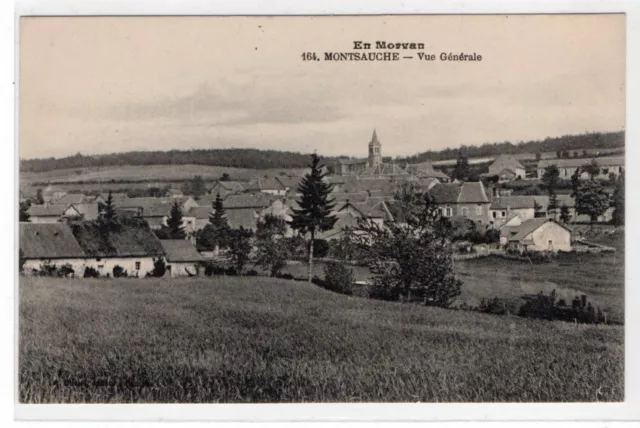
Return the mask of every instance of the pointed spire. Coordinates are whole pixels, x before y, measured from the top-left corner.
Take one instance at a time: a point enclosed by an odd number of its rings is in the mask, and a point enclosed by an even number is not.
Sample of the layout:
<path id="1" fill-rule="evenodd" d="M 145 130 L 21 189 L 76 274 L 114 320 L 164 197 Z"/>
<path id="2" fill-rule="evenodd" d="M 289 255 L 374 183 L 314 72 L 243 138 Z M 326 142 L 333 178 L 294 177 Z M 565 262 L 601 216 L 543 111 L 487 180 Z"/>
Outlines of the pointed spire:
<path id="1" fill-rule="evenodd" d="M 373 133 L 371 141 L 372 144 L 379 144 L 379 143 L 375 127 L 374 128 Z"/>

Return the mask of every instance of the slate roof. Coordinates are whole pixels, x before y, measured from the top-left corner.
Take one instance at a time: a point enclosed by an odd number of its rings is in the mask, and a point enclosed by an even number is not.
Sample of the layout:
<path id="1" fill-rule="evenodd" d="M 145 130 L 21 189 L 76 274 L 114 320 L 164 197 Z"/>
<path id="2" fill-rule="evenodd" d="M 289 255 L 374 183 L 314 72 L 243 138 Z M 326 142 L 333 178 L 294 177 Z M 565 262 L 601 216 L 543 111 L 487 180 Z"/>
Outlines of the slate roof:
<path id="1" fill-rule="evenodd" d="M 277 178 L 271 177 L 266 178 L 260 177 L 255 177 L 247 184 L 246 189 L 248 191 L 253 191 L 274 190 L 281 191 L 286 190 L 286 186 L 283 185 Z"/>
<path id="2" fill-rule="evenodd" d="M 489 201 L 482 183 L 480 182 L 466 182 L 462 183 L 438 183 L 427 192 L 434 197 L 436 203 L 441 204 L 470 203 L 488 203 Z"/>
<path id="3" fill-rule="evenodd" d="M 444 173 L 440 171 L 434 169 L 431 162 L 425 162 L 417 164 L 409 164 L 405 167 L 405 171 L 411 174 L 415 175 L 420 178 L 431 178 L 448 179 L 449 177 Z"/>
<path id="4" fill-rule="evenodd" d="M 551 218 L 539 217 L 540 218 L 535 218 L 524 221 L 520 226 L 509 226 L 510 232 L 517 231 L 516 234 L 509 237 L 509 241 L 520 241 L 527 237 L 528 235 L 536 230 L 543 225 L 548 222 L 553 222 L 559 225 L 569 231 L 571 230 L 564 225 L 556 221 Z"/>
<path id="5" fill-rule="evenodd" d="M 555 165 L 559 167 L 581 167 L 591 163 L 594 158 L 600 167 L 615 166 L 625 166 L 625 156 L 608 156 L 606 157 L 584 158 L 549 159 L 541 160 L 538 164 L 538 169 L 543 169 L 551 165 Z"/>
<path id="6" fill-rule="evenodd" d="M 85 220 L 93 220 L 97 219 L 99 215 L 98 204 L 96 203 L 79 203 L 70 205 L 76 209 L 79 213 L 83 215 Z"/>
<path id="7" fill-rule="evenodd" d="M 54 201 L 56 205 L 72 205 L 92 202 L 93 198 L 89 196 L 82 194 L 67 194 L 59 198 Z"/>
<path id="8" fill-rule="evenodd" d="M 200 262 L 204 260 L 203 258 L 194 245 L 189 240 L 160 240 L 166 256 L 166 260 L 169 262 Z"/>
<path id="9" fill-rule="evenodd" d="M 35 205 L 31 205 L 27 212 L 29 216 L 44 217 L 61 217 L 68 205 L 64 205 L 52 204 L 50 205 L 46 204 L 42 204 L 38 205 L 34 204 Z"/>
<path id="10" fill-rule="evenodd" d="M 516 169 L 526 169 L 513 155 L 504 154 L 497 157 L 494 161 L 489 167 L 490 173 L 495 174 L 500 174 L 505 170 L 509 170 L 515 174 Z"/>
<path id="11" fill-rule="evenodd" d="M 278 197 L 262 193 L 245 193 L 241 194 L 228 195 L 223 201 L 224 210 L 247 208 L 265 208 L 271 205 L 271 203 Z"/>
<path id="12" fill-rule="evenodd" d="M 19 247 L 27 259 L 49 259 L 72 258 L 85 258 L 85 253 L 77 241 L 68 225 L 64 223 L 19 223 Z"/>
<path id="13" fill-rule="evenodd" d="M 107 232 L 103 232 L 99 222 L 74 222 L 69 224 L 73 235 L 84 252 L 91 257 L 114 257 L 155 256 L 165 254 L 160 241 L 143 220 L 135 219 L 130 219 L 119 224 L 119 226 Z"/>

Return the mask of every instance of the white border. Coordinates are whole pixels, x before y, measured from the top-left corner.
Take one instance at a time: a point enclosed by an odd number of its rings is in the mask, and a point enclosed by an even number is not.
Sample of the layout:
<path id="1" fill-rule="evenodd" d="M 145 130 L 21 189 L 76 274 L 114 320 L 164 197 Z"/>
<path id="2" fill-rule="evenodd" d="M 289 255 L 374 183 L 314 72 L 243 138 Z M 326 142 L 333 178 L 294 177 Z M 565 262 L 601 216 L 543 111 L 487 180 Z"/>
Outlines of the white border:
<path id="1" fill-rule="evenodd" d="M 636 304 L 640 303 L 640 292 L 637 288 L 638 267 L 629 261 L 638 259 L 633 238 L 640 238 L 639 228 L 630 221 L 636 217 L 638 204 L 628 197 L 626 288 L 626 343 L 625 402 L 616 404 L 329 404 L 225 405 L 33 405 L 15 404 L 15 417 L 25 420 L 77 420 L 128 421 L 135 420 L 168 421 L 262 421 L 266 422 L 295 421 L 529 421 L 535 420 L 558 421 L 619 421 L 640 419 L 640 374 L 636 360 L 640 360 L 637 328 L 640 324 Z M 627 163 L 639 158 L 640 135 L 632 118 L 640 118 L 638 105 L 640 41 L 640 1 L 560 0 L 518 1 L 514 0 L 457 1 L 449 0 L 426 6 L 419 0 L 407 0 L 396 4 L 368 1 L 347 2 L 338 0 L 308 3 L 293 0 L 261 1 L 234 1 L 211 3 L 193 0 L 154 1 L 150 0 L 77 1 L 67 0 L 22 0 L 16 6 L 14 24 L 17 31 L 19 16 L 31 15 L 225 15 L 384 14 L 428 13 L 433 14 L 465 13 L 470 14 L 507 13 L 574 13 L 627 12 L 627 28 Z M 13 140 L 12 125 L 17 118 L 12 117 L 2 128 L 4 139 L 1 174 L 17 189 L 16 170 L 18 152 L 7 150 Z M 16 289 L 3 284 L 0 312 L 3 343 L 9 343 L 9 337 L 16 340 L 9 313 L 15 316 Z M 15 279 L 15 251 L 12 243 L 7 240 L 0 263 L 12 262 L 2 270 Z M 2 353 L 3 374 L 9 366 L 12 370 L 10 378 L 16 382 L 14 351 L 5 346 Z M 9 209 L 1 210 L 3 230 L 15 230 L 15 204 Z M 7 76 L 2 77 L 3 113 L 11 112 L 5 92 L 9 92 Z M 628 183 L 638 183 L 638 171 L 626 167 Z M 9 395 L 14 403 L 16 392 L 12 389 Z M 14 72 L 17 80 L 17 62 Z"/>

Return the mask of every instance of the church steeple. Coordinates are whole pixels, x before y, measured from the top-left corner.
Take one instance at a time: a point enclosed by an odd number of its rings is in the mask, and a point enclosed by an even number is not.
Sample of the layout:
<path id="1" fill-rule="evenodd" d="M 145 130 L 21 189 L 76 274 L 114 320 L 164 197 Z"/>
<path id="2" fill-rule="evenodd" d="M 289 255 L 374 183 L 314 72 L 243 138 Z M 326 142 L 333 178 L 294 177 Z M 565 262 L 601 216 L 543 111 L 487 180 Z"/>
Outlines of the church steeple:
<path id="1" fill-rule="evenodd" d="M 369 154 L 368 159 L 369 167 L 374 167 L 381 164 L 382 162 L 381 149 L 381 145 L 378 139 L 377 134 L 375 128 L 374 128 L 372 137 L 369 143 Z"/>

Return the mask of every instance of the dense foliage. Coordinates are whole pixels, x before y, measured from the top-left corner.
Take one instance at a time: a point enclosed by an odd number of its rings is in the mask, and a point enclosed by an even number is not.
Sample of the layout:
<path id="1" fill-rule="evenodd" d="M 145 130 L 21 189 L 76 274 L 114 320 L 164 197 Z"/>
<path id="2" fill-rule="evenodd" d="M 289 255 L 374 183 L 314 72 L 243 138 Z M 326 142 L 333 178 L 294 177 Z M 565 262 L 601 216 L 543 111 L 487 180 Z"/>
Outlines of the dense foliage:
<path id="1" fill-rule="evenodd" d="M 140 151 L 99 155 L 83 155 L 79 153 L 75 155 L 61 158 L 26 159 L 20 161 L 20 172 L 40 172 L 58 169 L 131 165 L 157 165 L 161 164 L 176 165 L 197 164 L 256 169 L 283 168 L 300 168 L 305 167 L 308 161 L 309 155 L 295 152 L 268 150 L 231 148 L 233 149 L 212 149 L 157 151 Z"/>
<path id="2" fill-rule="evenodd" d="M 440 150 L 431 150 L 407 157 L 397 159 L 398 162 L 418 163 L 428 161 L 437 161 L 457 158 L 458 152 L 463 151 L 467 157 L 482 157 L 497 156 L 501 154 L 515 154 L 562 151 L 561 153 L 569 150 L 602 149 L 623 148 L 625 144 L 625 132 L 619 132 L 578 134 L 516 143 L 510 142 L 488 143 L 477 146 L 468 146 L 464 145 L 459 148 L 451 148 Z"/>
<path id="3" fill-rule="evenodd" d="M 268 214 L 258 221 L 256 231 L 256 257 L 255 264 L 265 269 L 269 274 L 269 276 L 277 276 L 286 265 L 287 260 L 291 255 L 291 247 L 285 236 L 287 225 L 284 218 L 270 214 Z"/>

